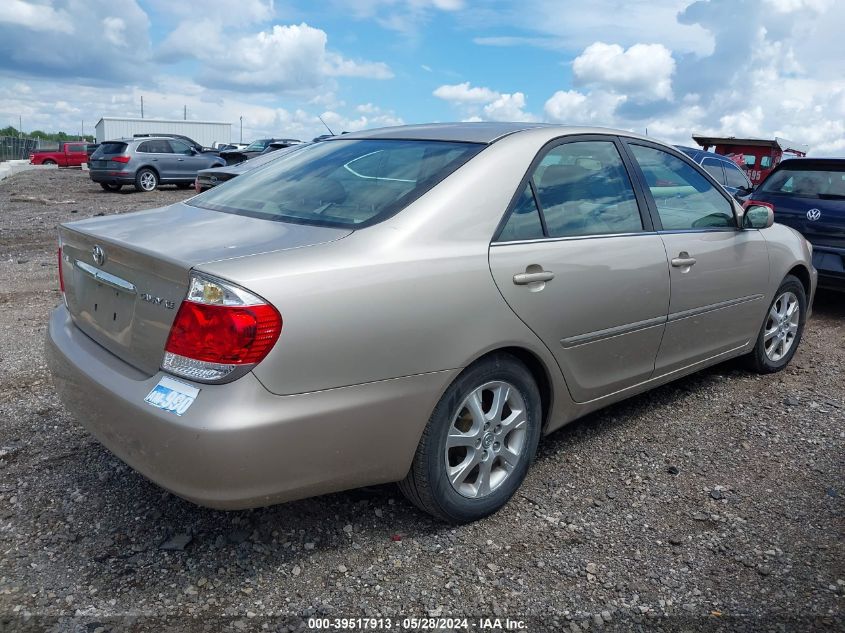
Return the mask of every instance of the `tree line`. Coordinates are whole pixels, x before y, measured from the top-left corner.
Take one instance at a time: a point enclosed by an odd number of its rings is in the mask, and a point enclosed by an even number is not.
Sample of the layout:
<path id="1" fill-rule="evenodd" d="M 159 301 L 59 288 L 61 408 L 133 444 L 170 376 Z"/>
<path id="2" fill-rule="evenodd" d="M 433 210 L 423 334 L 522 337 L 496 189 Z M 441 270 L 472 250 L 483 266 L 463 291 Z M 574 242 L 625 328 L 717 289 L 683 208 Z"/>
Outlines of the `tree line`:
<path id="1" fill-rule="evenodd" d="M 28 138 L 36 138 L 44 140 L 63 142 L 61 141 L 75 141 L 82 140 L 94 142 L 94 135 L 85 135 L 82 137 L 76 134 L 69 134 L 63 131 L 47 133 L 41 130 L 34 130 L 28 133 L 21 134 L 21 136 Z M 5 136 L 18 137 L 20 133 L 18 129 L 11 125 L 4 128 L 0 128 L 0 137 Z"/>

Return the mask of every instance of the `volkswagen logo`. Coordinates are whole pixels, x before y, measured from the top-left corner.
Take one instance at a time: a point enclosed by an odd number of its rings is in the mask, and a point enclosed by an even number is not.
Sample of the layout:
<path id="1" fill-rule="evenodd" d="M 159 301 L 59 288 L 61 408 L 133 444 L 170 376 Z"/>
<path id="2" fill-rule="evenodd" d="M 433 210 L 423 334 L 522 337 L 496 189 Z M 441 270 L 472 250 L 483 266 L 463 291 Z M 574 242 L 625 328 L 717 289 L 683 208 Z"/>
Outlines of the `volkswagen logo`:
<path id="1" fill-rule="evenodd" d="M 92 249 L 92 256 L 93 260 L 98 266 L 102 266 L 106 260 L 106 255 L 104 249 L 98 245 L 95 245 Z"/>
<path id="2" fill-rule="evenodd" d="M 821 211 L 817 208 L 814 208 L 807 211 L 806 216 L 810 221 L 816 221 L 820 219 L 821 215 Z"/>

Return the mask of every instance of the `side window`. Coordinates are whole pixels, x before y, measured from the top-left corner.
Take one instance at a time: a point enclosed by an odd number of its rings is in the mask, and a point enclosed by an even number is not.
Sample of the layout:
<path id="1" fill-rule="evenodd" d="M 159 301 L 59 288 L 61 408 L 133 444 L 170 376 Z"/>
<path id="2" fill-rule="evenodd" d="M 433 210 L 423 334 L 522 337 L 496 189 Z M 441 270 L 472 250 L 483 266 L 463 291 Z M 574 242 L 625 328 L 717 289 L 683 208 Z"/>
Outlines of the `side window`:
<path id="1" fill-rule="evenodd" d="M 151 141 L 146 141 L 139 144 L 136 151 L 143 153 L 152 153 L 153 151 L 151 148 Z"/>
<path id="2" fill-rule="evenodd" d="M 743 154 L 743 160 L 746 167 L 750 168 L 755 166 L 757 158 L 755 155 L 747 154 Z"/>
<path id="3" fill-rule="evenodd" d="M 722 166 L 722 161 L 711 158 L 705 158 L 701 164 L 703 168 L 721 184 L 725 185 L 725 177 Z"/>
<path id="4" fill-rule="evenodd" d="M 541 238 L 544 236 L 539 211 L 528 183 L 519 198 L 499 236 L 497 241 L 509 241 Z"/>
<path id="5" fill-rule="evenodd" d="M 772 160 L 771 156 L 763 156 L 760 160 L 760 167 L 763 169 L 767 169 L 771 167 L 772 167 Z"/>
<path id="6" fill-rule="evenodd" d="M 172 153 L 168 141 L 164 140 L 150 140 L 144 142 L 139 145 L 137 151 L 149 153 Z"/>
<path id="7" fill-rule="evenodd" d="M 642 223 L 634 191 L 620 155 L 612 141 L 579 141 L 556 146 L 548 152 L 536 169 L 533 175 L 538 200 L 549 237 L 559 237 L 636 232 L 643 230 Z"/>
<path id="8" fill-rule="evenodd" d="M 750 183 L 744 173 L 739 168 L 732 164 L 727 163 L 724 165 L 727 182 L 727 186 L 735 188 L 746 188 L 750 187 Z"/>
<path id="9" fill-rule="evenodd" d="M 69 153 L 78 152 L 84 152 L 85 150 L 85 145 L 70 145 L 66 148 Z"/>
<path id="10" fill-rule="evenodd" d="M 173 153 L 187 155 L 192 155 L 190 147 L 188 144 L 178 140 L 169 140 L 169 144 Z"/>
<path id="11" fill-rule="evenodd" d="M 732 205 L 710 182 L 693 167 L 684 161 L 665 151 L 631 143 L 630 148 L 642 171 L 656 206 L 664 230 L 679 230 L 718 227 L 731 228 L 736 226 Z"/>

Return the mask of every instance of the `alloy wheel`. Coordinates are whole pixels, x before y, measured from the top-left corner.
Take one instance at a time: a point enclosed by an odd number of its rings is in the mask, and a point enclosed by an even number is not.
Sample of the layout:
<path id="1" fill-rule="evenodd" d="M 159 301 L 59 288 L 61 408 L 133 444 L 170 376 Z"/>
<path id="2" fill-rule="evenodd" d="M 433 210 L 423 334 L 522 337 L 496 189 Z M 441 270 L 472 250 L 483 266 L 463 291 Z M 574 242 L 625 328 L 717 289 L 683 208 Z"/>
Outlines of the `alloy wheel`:
<path id="1" fill-rule="evenodd" d="M 142 174 L 140 178 L 140 183 L 142 188 L 146 191 L 152 191 L 156 186 L 156 179 L 155 175 L 151 172 L 147 171 Z"/>
<path id="2" fill-rule="evenodd" d="M 770 361 L 777 362 L 784 358 L 789 352 L 795 342 L 799 327 L 800 319 L 800 306 L 797 296 L 790 290 L 780 295 L 773 304 L 768 313 L 763 338 L 765 352 Z"/>
<path id="3" fill-rule="evenodd" d="M 515 386 L 503 381 L 494 381 L 482 385 L 474 390 L 460 405 L 450 426 L 445 449 L 445 465 L 447 476 L 452 486 L 460 495 L 470 498 L 479 498 L 487 496 L 500 486 L 516 468 L 522 459 L 527 437 L 527 412 L 523 397 Z"/>

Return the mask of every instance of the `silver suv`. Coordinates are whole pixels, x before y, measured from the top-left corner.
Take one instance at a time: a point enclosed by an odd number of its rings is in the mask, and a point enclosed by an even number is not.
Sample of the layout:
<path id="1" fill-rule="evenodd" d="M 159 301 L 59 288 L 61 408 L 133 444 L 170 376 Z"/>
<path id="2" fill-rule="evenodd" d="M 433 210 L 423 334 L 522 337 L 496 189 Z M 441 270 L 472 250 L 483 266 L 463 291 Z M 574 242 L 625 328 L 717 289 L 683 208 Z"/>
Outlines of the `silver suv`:
<path id="1" fill-rule="evenodd" d="M 201 152 L 180 139 L 161 137 L 146 137 L 108 141 L 102 143 L 91 157 L 89 164 L 89 172 L 91 180 L 99 183 L 104 190 L 117 191 L 124 185 L 133 185 L 137 191 L 154 191 L 160 184 L 174 184 L 181 188 L 187 188 L 192 186 L 198 171 L 208 168 L 227 164 L 218 154 Z"/>

